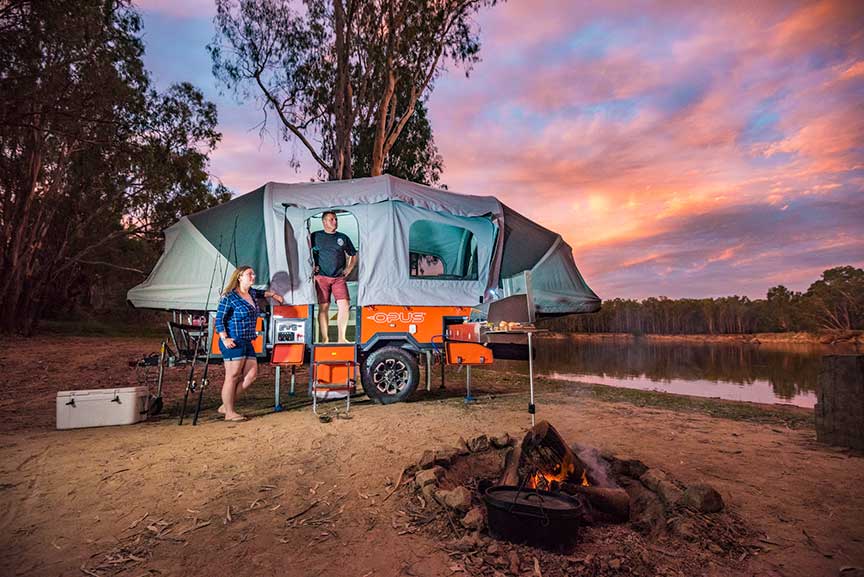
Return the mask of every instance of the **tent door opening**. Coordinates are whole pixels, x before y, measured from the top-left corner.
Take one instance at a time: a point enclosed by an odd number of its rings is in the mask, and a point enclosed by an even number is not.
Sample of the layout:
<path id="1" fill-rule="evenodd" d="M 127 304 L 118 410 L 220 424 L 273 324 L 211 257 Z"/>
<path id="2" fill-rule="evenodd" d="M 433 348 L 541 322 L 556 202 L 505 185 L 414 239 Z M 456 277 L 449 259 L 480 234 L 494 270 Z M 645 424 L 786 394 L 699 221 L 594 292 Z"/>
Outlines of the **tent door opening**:
<path id="1" fill-rule="evenodd" d="M 333 264 L 321 261 L 313 240 L 316 233 L 325 235 L 322 217 L 329 212 L 334 212 L 337 219 L 337 233 L 341 233 L 347 237 L 349 243 L 345 245 L 347 255 L 352 247 L 358 256 L 357 265 L 345 279 L 349 297 L 349 308 L 347 314 L 346 341 L 355 343 L 358 335 L 357 326 L 357 304 L 359 267 L 364 265 L 360 260 L 359 225 L 356 216 L 347 210 L 334 209 L 318 211 L 306 220 L 306 225 L 309 237 L 309 259 L 314 270 L 319 269 L 323 273 L 337 273 L 341 271 L 325 270 Z M 323 312 L 320 304 L 314 305 L 314 310 L 316 329 L 313 336 L 313 343 L 336 343 L 340 340 L 338 320 L 339 312 L 335 291 L 331 289 L 330 301 Z M 342 239 L 337 239 L 342 247 Z M 318 282 L 313 278 L 313 285 Z"/>

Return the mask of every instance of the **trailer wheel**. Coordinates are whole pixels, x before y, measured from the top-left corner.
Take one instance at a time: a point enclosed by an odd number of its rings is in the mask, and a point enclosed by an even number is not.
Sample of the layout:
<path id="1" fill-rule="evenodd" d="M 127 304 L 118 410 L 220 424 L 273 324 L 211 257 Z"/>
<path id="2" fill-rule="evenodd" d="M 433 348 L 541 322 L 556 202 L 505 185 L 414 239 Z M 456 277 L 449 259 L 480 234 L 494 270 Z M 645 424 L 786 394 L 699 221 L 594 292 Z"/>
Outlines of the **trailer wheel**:
<path id="1" fill-rule="evenodd" d="M 416 388 L 419 381 L 419 368 L 416 356 L 405 350 L 397 347 L 389 346 L 374 351 L 363 361 L 361 374 L 364 391 L 373 401 L 383 404 L 389 404 L 406 400 Z"/>

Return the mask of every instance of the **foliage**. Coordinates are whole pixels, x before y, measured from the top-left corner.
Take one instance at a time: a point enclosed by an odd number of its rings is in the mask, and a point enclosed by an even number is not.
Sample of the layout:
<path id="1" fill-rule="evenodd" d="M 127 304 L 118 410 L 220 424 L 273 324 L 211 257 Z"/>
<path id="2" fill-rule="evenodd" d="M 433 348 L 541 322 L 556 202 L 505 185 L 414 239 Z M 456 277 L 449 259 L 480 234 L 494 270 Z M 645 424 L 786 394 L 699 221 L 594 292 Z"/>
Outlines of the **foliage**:
<path id="1" fill-rule="evenodd" d="M 207 182 L 207 155 L 221 136 L 215 131 L 216 111 L 191 84 L 177 85 L 161 95 L 152 90 L 141 59 L 140 19 L 125 0 L 68 0 L 61 3 L 33 0 L 5 4 L 0 12 L 0 124 L 0 308 L 17 313 L 2 317 L 0 331 L 29 334 L 48 303 L 64 303 L 91 285 L 93 277 L 108 266 L 128 274 L 136 268 L 123 258 L 131 251 L 141 257 L 141 267 L 151 265 L 153 251 L 133 244 L 152 239 L 181 212 L 212 205 L 225 191 L 211 189 Z"/>
<path id="2" fill-rule="evenodd" d="M 673 299 L 652 297 L 641 301 L 620 298 L 605 301 L 600 312 L 590 315 L 572 316 L 551 321 L 550 326 L 558 330 L 595 333 L 670 334 L 741 334 L 761 332 L 824 330 L 864 330 L 864 270 L 848 266 L 828 269 L 805 293 L 794 292 L 781 285 L 769 289 L 765 300 L 736 296 L 700 299 Z"/>
<path id="3" fill-rule="evenodd" d="M 413 182 L 429 185 L 439 184 L 441 172 L 443 168 L 443 160 L 435 144 L 431 126 L 428 120 L 426 109 L 422 102 L 418 102 L 414 113 L 384 163 L 384 173 Z M 374 130 L 370 127 L 358 127 L 354 132 L 353 150 L 354 154 L 353 165 L 354 177 L 371 176 L 371 171 Z"/>
<path id="4" fill-rule="evenodd" d="M 857 329 L 864 327 L 864 270 L 848 266 L 826 269 L 821 278 L 810 286 L 803 299 L 807 305 L 807 312 L 822 328 L 842 330 Z"/>
<path id="5" fill-rule="evenodd" d="M 401 154 L 394 146 L 448 64 L 460 66 L 467 72 L 479 59 L 480 42 L 472 18 L 480 9 L 497 4 L 496 0 L 305 0 L 299 9 L 291 0 L 217 0 L 216 36 L 208 48 L 212 56 L 214 74 L 242 100 L 256 94 L 265 114 L 278 117 L 283 138 L 299 141 L 331 181 L 354 177 L 354 147 L 358 142 L 369 147 L 368 171 L 373 177 L 383 173 L 388 156 Z M 424 146 L 401 148 L 401 152 L 424 150 Z M 437 153 L 417 158 L 434 162 Z M 409 165 L 409 158 L 389 166 Z"/>

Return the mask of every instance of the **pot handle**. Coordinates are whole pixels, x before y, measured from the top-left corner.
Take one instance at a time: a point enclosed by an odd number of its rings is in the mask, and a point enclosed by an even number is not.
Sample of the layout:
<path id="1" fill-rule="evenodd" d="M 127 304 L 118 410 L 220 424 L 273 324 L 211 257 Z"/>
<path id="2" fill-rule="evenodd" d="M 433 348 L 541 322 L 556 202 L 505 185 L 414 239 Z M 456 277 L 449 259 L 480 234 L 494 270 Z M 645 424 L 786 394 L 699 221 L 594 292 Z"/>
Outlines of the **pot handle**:
<path id="1" fill-rule="evenodd" d="M 527 491 L 525 497 L 526 501 L 532 498 L 540 499 L 538 505 L 541 515 L 523 511 L 519 513 L 519 515 L 541 519 L 541 526 L 546 527 L 550 526 L 550 520 L 543 504 L 544 500 L 542 495 L 534 491 Z M 516 505 L 516 501 L 524 488 L 524 482 L 520 486 L 508 510 L 508 513 L 513 514 L 513 509 Z"/>

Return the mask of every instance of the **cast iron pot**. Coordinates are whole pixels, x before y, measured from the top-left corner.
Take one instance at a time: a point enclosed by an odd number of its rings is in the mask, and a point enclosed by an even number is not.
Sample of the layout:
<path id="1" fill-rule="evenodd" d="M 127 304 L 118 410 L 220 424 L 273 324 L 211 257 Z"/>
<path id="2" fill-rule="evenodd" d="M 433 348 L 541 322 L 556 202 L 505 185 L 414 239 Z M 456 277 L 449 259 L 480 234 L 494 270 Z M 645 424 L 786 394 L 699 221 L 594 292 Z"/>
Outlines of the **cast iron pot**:
<path id="1" fill-rule="evenodd" d="M 548 549 L 558 549 L 572 545 L 578 537 L 579 527 L 587 521 L 587 510 L 582 500 L 568 495 L 533 489 L 528 489 L 511 486 L 493 486 L 485 491 L 484 501 L 486 505 L 489 530 L 493 537 L 517 543 L 525 543 Z"/>

